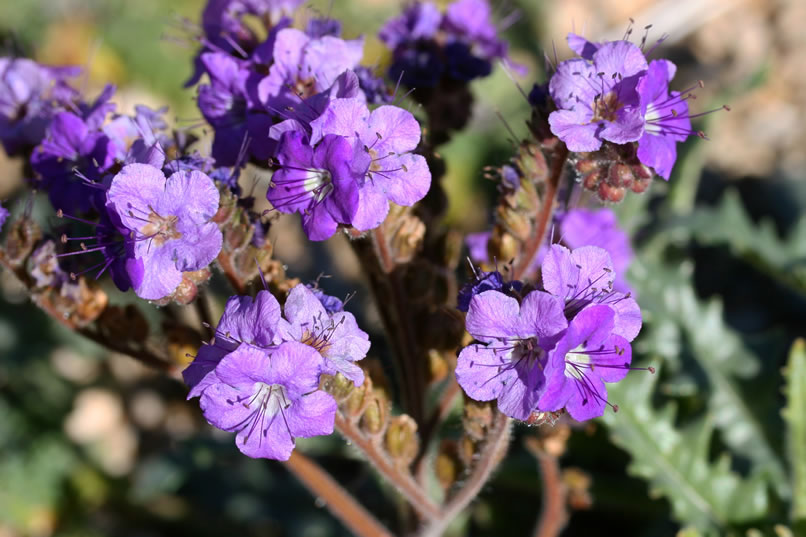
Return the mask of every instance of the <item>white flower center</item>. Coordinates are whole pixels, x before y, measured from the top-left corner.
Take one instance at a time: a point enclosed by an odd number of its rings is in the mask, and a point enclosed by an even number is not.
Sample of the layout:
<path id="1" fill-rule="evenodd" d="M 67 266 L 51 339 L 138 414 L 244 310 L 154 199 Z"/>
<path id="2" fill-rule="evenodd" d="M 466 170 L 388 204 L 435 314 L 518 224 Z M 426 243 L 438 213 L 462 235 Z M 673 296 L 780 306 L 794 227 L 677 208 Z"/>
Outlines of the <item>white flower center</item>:
<path id="1" fill-rule="evenodd" d="M 334 188 L 332 181 L 332 177 L 329 171 L 316 169 L 308 171 L 308 172 L 302 186 L 306 192 L 311 192 L 316 203 L 320 202 L 331 193 Z"/>
<path id="2" fill-rule="evenodd" d="M 567 353 L 565 361 L 565 373 L 566 377 L 578 380 L 584 376 L 582 369 L 587 368 L 593 369 L 591 357 L 586 353 L 586 349 L 584 344 L 579 345 L 579 346 Z M 573 354 L 573 359 L 568 356 Z"/>
<path id="3" fill-rule="evenodd" d="M 284 386 L 277 384 L 268 384 L 261 382 L 257 382 L 254 386 L 254 395 L 246 404 L 249 408 L 253 408 L 257 410 L 266 417 L 272 417 L 291 406 L 291 402 L 288 398 Z"/>

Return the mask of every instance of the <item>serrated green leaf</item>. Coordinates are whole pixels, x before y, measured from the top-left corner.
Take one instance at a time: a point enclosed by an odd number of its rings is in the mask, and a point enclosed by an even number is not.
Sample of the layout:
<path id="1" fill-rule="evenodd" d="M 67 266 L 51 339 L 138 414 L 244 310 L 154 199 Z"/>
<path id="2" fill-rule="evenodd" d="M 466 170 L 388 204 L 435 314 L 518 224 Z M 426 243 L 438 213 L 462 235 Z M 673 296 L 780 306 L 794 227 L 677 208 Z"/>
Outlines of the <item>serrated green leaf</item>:
<path id="1" fill-rule="evenodd" d="M 710 416 L 722 433 L 723 439 L 732 450 L 750 459 L 756 469 L 766 476 L 781 497 L 788 498 L 791 492 L 783 462 L 767 440 L 763 427 L 748 405 L 747 399 L 736 384 L 736 378 L 750 378 L 758 372 L 758 361 L 745 347 L 740 338 L 723 321 L 721 302 L 715 299 L 699 301 L 687 275 L 679 271 L 673 272 L 653 264 L 643 265 L 635 273 L 637 277 L 633 281 L 638 291 L 642 308 L 650 320 L 659 324 L 673 322 L 688 342 L 695 358 L 705 373 L 711 386 L 708 403 Z"/>
<path id="2" fill-rule="evenodd" d="M 787 428 L 786 435 L 789 463 L 791 471 L 792 487 L 791 521 L 806 520 L 806 341 L 799 339 L 794 342 L 791 349 L 787 366 L 785 370 L 787 406 L 782 411 Z"/>
<path id="3" fill-rule="evenodd" d="M 714 424 L 708 419 L 700 420 L 679 431 L 673 426 L 677 410 L 672 402 L 658 409 L 653 408 L 651 401 L 658 375 L 632 374 L 618 384 L 608 386 L 610 400 L 617 402 L 620 408 L 617 413 L 606 412 L 603 419 L 610 429 L 614 441 L 633 456 L 628 471 L 648 480 L 653 493 L 662 495 L 667 498 L 677 519 L 704 531 L 762 517 L 768 508 L 766 482 L 756 474 L 745 480 L 730 470 L 729 456 L 720 457 L 714 464 L 707 459 Z"/>
<path id="4" fill-rule="evenodd" d="M 728 190 L 717 207 L 698 208 L 689 215 L 674 222 L 666 231 L 672 233 L 683 231 L 701 244 L 711 246 L 726 245 L 736 257 L 748 262 L 758 271 L 800 293 L 806 293 L 806 217 L 802 218 L 790 233 L 786 240 L 780 239 L 771 221 L 754 222 L 747 213 L 736 190 Z"/>

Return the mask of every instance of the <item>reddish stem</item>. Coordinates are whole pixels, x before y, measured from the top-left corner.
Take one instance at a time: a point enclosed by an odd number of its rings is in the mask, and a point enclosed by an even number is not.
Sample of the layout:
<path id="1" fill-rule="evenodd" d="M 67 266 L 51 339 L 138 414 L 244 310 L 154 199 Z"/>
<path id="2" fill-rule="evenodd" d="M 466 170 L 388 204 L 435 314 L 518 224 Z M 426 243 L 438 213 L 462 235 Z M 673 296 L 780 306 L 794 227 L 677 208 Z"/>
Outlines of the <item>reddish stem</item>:
<path id="1" fill-rule="evenodd" d="M 511 419 L 498 411 L 494 422 L 487 434 L 487 439 L 478 456 L 478 460 L 473 467 L 463 486 L 443 508 L 439 517 L 419 533 L 419 537 L 441 537 L 450 524 L 477 496 L 484 485 L 489 479 L 492 473 L 505 454 L 509 444 Z"/>
<path id="2" fill-rule="evenodd" d="M 423 518 L 427 520 L 436 519 L 440 514 L 440 508 L 428 497 L 426 493 L 416 482 L 406 466 L 402 466 L 393 461 L 382 448 L 379 438 L 369 437 L 355 427 L 354 423 L 337 412 L 335 424 L 337 430 L 341 434 L 365 455 L 373 467 L 377 471 L 398 490 L 398 491 L 417 512 Z"/>
<path id="3" fill-rule="evenodd" d="M 519 280 L 529 276 L 528 271 L 544 240 L 547 229 L 553 213 L 554 203 L 569 152 L 565 145 L 559 141 L 553 152 L 551 164 L 550 173 L 543 196 L 541 207 L 536 219 L 535 232 L 524 245 L 522 252 L 516 265 L 513 270 L 513 279 Z"/>
<path id="4" fill-rule="evenodd" d="M 534 537 L 558 537 L 568 521 L 568 514 L 566 508 L 566 493 L 559 464 L 557 457 L 545 451 L 533 437 L 526 442 L 526 447 L 536 458 L 540 467 L 540 472 L 542 484 L 542 507 L 541 514 L 534 531 Z"/>
<path id="5" fill-rule="evenodd" d="M 392 533 L 361 505 L 322 468 L 313 460 L 295 450 L 285 464 L 286 468 L 298 478 L 302 484 L 318 498 L 324 500 L 326 508 L 337 518 L 354 534 L 360 537 L 393 537 Z"/>

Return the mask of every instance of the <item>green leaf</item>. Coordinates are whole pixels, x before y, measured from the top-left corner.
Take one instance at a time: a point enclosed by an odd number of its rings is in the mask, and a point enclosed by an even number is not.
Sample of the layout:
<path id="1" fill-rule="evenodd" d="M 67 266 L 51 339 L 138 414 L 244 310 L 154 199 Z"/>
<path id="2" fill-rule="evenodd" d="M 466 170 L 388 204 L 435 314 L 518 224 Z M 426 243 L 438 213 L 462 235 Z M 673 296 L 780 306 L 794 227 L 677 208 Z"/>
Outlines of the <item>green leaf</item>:
<path id="1" fill-rule="evenodd" d="M 768 501 L 765 480 L 756 474 L 745 480 L 730 470 L 730 457 L 725 454 L 712 463 L 707 459 L 714 425 L 709 419 L 698 420 L 679 432 L 674 425 L 676 410 L 674 403 L 668 403 L 658 410 L 652 406 L 651 398 L 656 386 L 657 375 L 634 373 L 620 383 L 608 386 L 610 400 L 619 403 L 619 412 L 606 412 L 603 419 L 610 429 L 614 442 L 633 455 L 628 471 L 649 481 L 651 493 L 663 495 L 670 501 L 674 515 L 680 521 L 704 531 L 759 518 L 766 513 Z"/>
<path id="2" fill-rule="evenodd" d="M 791 508 L 791 520 L 795 522 L 801 520 L 806 520 L 806 341 L 799 339 L 794 342 L 790 352 L 788 364 L 784 372 L 786 383 L 785 391 L 787 399 L 787 405 L 782 412 L 787 428 L 786 434 L 789 463 L 791 470 L 793 497 Z"/>
<path id="3" fill-rule="evenodd" d="M 802 218 L 790 233 L 786 240 L 780 239 L 772 222 L 767 220 L 756 223 L 751 219 L 744 208 L 739 194 L 734 190 L 728 190 L 717 207 L 698 208 L 690 215 L 673 222 L 667 232 L 683 231 L 689 236 L 694 238 L 701 244 L 711 246 L 727 245 L 735 256 L 747 262 L 760 272 L 786 286 L 800 293 L 806 293 L 806 217 Z M 688 239 L 680 235 L 681 239 Z"/>
<path id="4" fill-rule="evenodd" d="M 636 287 L 641 305 L 651 325 L 656 324 L 666 330 L 677 330 L 690 347 L 694 357 L 705 372 L 710 385 L 708 404 L 709 412 L 715 426 L 719 428 L 726 444 L 737 453 L 749 458 L 760 473 L 766 476 L 782 498 L 788 498 L 791 492 L 783 462 L 767 440 L 764 429 L 748 404 L 748 400 L 736 384 L 736 378 L 750 378 L 758 372 L 758 360 L 745 347 L 740 337 L 723 322 L 721 301 L 714 299 L 700 301 L 696 295 L 684 266 L 682 270 L 672 271 L 655 264 L 643 265 L 636 261 L 640 270 L 633 271 L 636 277 L 632 280 Z M 658 334 L 650 328 L 650 341 L 657 344 Z"/>

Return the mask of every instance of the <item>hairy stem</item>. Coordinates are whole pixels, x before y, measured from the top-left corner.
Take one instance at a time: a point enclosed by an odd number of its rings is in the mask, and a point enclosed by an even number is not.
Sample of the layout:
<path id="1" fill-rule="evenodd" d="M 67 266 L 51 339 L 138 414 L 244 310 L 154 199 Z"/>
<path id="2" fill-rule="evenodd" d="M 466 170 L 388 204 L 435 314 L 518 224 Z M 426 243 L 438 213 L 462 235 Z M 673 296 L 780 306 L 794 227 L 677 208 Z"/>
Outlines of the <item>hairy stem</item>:
<path id="1" fill-rule="evenodd" d="M 425 462 L 427 459 L 426 455 L 429 446 L 441 424 L 445 420 L 454 404 L 456 398 L 461 392 L 460 387 L 452 374 L 448 380 L 448 384 L 443 388 L 436 406 L 429 417 L 420 429 L 421 448 L 414 462 L 415 474 L 419 483 L 425 484 L 427 466 Z"/>
<path id="2" fill-rule="evenodd" d="M 542 486 L 542 509 L 534 531 L 533 537 L 557 537 L 565 526 L 568 519 L 568 514 L 566 508 L 566 494 L 557 457 L 545 451 L 533 437 L 526 442 L 526 447 L 535 457 L 539 463 Z"/>
<path id="3" fill-rule="evenodd" d="M 510 442 L 510 429 L 511 419 L 502 413 L 498 412 L 492 425 L 487 434 L 487 439 L 479 454 L 478 458 L 464 484 L 443 508 L 439 517 L 419 533 L 419 537 L 440 537 L 445 531 L 453 520 L 474 500 L 505 454 Z"/>
<path id="4" fill-rule="evenodd" d="M 360 537 L 393 537 L 391 533 L 369 512 L 361 505 L 322 468 L 316 462 L 297 451 L 293 451 L 285 466 L 316 498 L 324 500 L 327 509 L 337 518 L 354 534 Z"/>
<path id="5" fill-rule="evenodd" d="M 554 203 L 565 167 L 569 151 L 563 142 L 558 142 L 551 155 L 551 162 L 550 173 L 543 196 L 540 210 L 537 216 L 534 232 L 529 239 L 523 246 L 519 259 L 513 270 L 513 279 L 522 279 L 531 275 L 527 273 L 544 240 L 546 232 L 554 210 Z"/>
<path id="6" fill-rule="evenodd" d="M 373 468 L 392 484 L 421 517 L 427 520 L 432 520 L 440 516 L 440 508 L 427 495 L 414 479 L 406 466 L 402 466 L 391 459 L 383 449 L 378 438 L 369 437 L 359 430 L 354 423 L 337 412 L 335 424 L 336 430 L 366 456 Z"/>
<path id="7" fill-rule="evenodd" d="M 398 272 L 398 268 L 388 249 L 388 245 L 383 230 L 379 227 L 372 231 L 369 237 L 354 239 L 351 243 L 368 277 L 376 305 L 380 314 L 395 357 L 394 368 L 400 380 L 403 408 L 418 424 L 422 422 L 425 389 L 422 357 L 417 347 L 417 339 L 408 311 L 405 291 Z"/>

